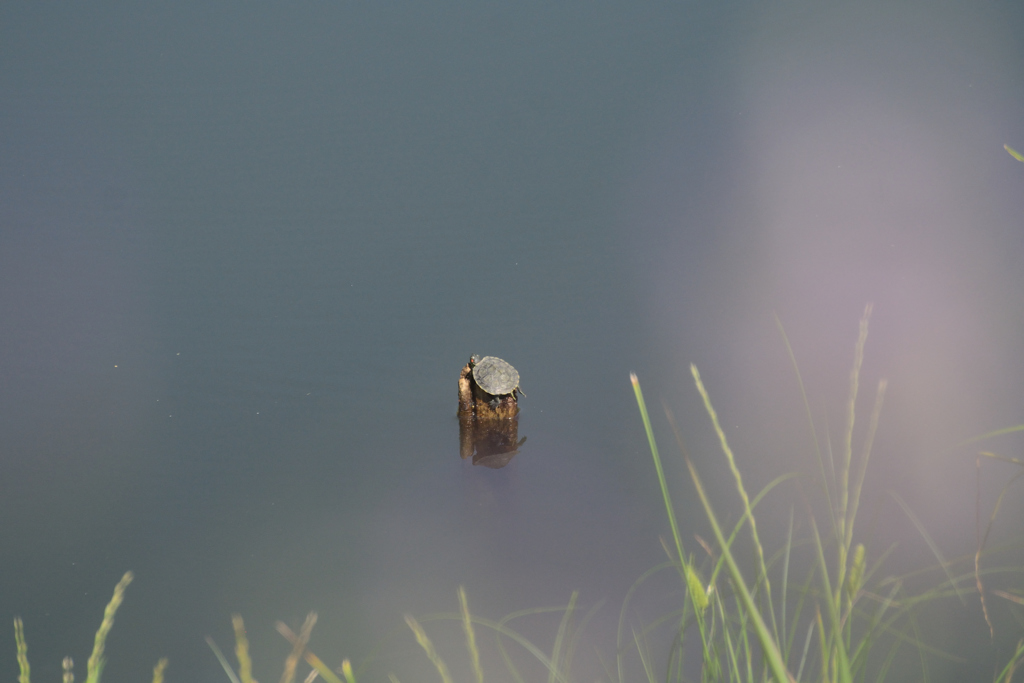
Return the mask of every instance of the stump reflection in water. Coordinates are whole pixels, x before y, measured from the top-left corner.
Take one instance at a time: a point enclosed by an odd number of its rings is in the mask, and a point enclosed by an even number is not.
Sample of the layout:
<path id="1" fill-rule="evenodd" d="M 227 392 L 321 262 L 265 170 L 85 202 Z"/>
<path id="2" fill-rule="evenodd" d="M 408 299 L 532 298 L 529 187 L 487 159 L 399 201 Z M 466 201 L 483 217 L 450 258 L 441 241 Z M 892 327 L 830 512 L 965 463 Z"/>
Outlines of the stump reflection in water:
<path id="1" fill-rule="evenodd" d="M 518 402 L 515 393 L 498 396 L 491 395 L 481 389 L 472 378 L 472 359 L 461 371 L 459 381 L 459 402 L 458 415 L 460 427 L 460 454 L 463 459 L 471 458 L 474 465 L 481 465 L 495 469 L 503 467 L 515 456 L 526 438 L 518 439 Z"/>

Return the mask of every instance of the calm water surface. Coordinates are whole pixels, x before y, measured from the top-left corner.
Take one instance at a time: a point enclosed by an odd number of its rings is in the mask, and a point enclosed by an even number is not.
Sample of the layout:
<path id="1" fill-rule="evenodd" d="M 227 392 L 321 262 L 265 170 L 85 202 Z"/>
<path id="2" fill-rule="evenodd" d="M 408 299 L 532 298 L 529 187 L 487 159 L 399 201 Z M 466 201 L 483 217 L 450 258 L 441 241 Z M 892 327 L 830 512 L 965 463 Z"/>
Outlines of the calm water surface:
<path id="1" fill-rule="evenodd" d="M 494 619 L 520 608 L 564 604 L 575 589 L 585 610 L 600 604 L 579 654 L 581 681 L 604 675 L 592 645 L 610 646 L 621 600 L 636 577 L 665 558 L 657 537 L 668 529 L 627 376 L 637 370 L 657 413 L 661 398 L 676 412 L 711 481 L 724 473 L 689 379 L 689 363 L 698 362 L 755 487 L 806 461 L 803 409 L 772 313 L 786 323 L 822 423 L 838 424 L 857 319 L 866 300 L 877 305 L 864 384 L 889 376 L 891 391 L 871 490 L 897 489 L 916 505 L 949 555 L 969 551 L 973 526 L 970 454 L 947 447 L 968 436 L 1022 421 L 1024 369 L 1017 359 L 1024 322 L 1024 168 L 1001 150 L 1004 142 L 1024 149 L 1024 15 L 1010 4 L 978 11 L 970 2 L 839 11 L 710 3 L 660 8 L 480 4 L 219 6 L 179 3 L 160 7 L 107 5 L 11 6 L 0 10 L 0 513 L 0 613 L 24 618 L 35 678 L 57 680 L 62 656 L 73 653 L 81 672 L 110 590 L 126 569 L 136 574 L 108 646 L 107 680 L 145 677 L 158 657 L 170 657 L 169 681 L 225 680 L 202 636 L 230 645 L 230 613 L 245 615 L 261 681 L 273 679 L 288 648 L 271 625 L 320 612 L 313 648 L 328 661 L 362 657 L 397 629 L 376 675 L 431 676 L 400 616 L 455 610 L 457 586 L 465 585 L 474 611 Z M 455 387 L 459 370 L 473 352 L 504 357 L 522 374 L 521 452 L 502 470 L 475 467 L 459 458 Z M 983 624 L 974 608 L 958 612 L 936 638 L 980 643 L 965 666 L 990 666 Z M 669 464 L 686 537 L 705 532 L 678 463 Z M 930 559 L 910 524 L 885 505 L 879 509 L 914 561 Z M 658 615 L 675 588 L 670 580 L 649 592 L 648 616 Z M 557 621 L 539 619 L 522 628 L 548 648 Z M 15 676 L 14 644 L 0 649 L 0 670 Z M 1007 519 L 1024 516 L 1019 500 L 1008 504 Z M 790 497 L 769 511 L 784 520 Z"/>

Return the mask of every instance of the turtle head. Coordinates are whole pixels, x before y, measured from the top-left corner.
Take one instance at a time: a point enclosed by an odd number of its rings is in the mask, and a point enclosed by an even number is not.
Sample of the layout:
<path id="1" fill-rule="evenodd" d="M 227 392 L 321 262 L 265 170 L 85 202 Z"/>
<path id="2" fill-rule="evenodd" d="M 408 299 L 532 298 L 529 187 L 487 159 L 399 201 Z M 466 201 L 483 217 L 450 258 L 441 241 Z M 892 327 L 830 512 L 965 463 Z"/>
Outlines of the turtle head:
<path id="1" fill-rule="evenodd" d="M 470 363 L 472 365 L 479 363 L 482 357 L 480 355 L 476 354 L 471 356 Z"/>

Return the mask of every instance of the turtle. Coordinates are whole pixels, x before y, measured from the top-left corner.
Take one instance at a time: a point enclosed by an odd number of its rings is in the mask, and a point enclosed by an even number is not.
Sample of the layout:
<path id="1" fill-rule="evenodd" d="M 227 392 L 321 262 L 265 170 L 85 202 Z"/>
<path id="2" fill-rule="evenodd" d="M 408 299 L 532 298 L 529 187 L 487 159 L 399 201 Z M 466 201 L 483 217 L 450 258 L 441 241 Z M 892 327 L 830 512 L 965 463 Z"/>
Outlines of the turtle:
<path id="1" fill-rule="evenodd" d="M 473 378 L 477 385 L 485 392 L 493 396 L 512 394 L 514 398 L 516 393 L 523 393 L 519 386 L 519 374 L 511 364 L 499 358 L 491 356 L 481 357 L 475 354 L 471 359 Z"/>

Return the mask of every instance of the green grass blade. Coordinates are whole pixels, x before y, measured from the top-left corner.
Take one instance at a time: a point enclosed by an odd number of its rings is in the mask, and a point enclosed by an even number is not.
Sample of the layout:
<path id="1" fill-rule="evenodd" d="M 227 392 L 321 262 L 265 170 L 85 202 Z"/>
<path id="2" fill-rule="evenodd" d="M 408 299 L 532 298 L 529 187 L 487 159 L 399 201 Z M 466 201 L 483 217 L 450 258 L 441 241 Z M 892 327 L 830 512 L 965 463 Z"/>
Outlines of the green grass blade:
<path id="1" fill-rule="evenodd" d="M 681 567 L 686 562 L 684 549 L 678 529 L 672 503 L 649 416 L 637 376 L 631 372 L 630 377 L 641 414 L 659 481 L 663 498 L 677 550 Z"/>
<path id="2" fill-rule="evenodd" d="M 997 436 L 1023 431 L 1024 431 L 1024 424 L 1014 426 L 1000 429 L 999 429 L 969 438 L 954 445 L 954 448 L 958 448 L 973 443 Z"/>
<path id="3" fill-rule="evenodd" d="M 552 666 L 549 670 L 549 674 L 548 683 L 554 683 L 559 669 L 563 664 L 565 660 L 562 649 L 565 636 L 569 627 L 569 623 L 574 612 L 576 601 L 578 597 L 578 592 L 574 591 L 571 595 L 569 603 L 566 609 L 557 631 L 551 657 Z M 567 667 L 564 675 L 568 675 Z"/>
<path id="4" fill-rule="evenodd" d="M 728 628 L 723 628 L 722 637 L 725 642 L 726 660 L 730 673 L 730 678 L 737 681 L 742 680 L 740 668 L 739 659 L 732 641 L 732 636 Z M 717 651 L 712 658 L 705 657 L 704 664 L 705 670 L 709 672 L 711 680 L 717 680 L 721 668 L 721 664 Z M 718 602 L 720 616 L 724 624 L 726 622 L 726 618 L 723 604 Z"/>
<path id="5" fill-rule="evenodd" d="M 443 683 L 453 683 L 445 663 L 436 650 L 432 642 L 426 634 L 421 625 L 411 615 L 405 615 L 405 621 L 413 632 L 417 641 L 437 670 Z"/>
<path id="6" fill-rule="evenodd" d="M 784 663 L 778 646 L 757 608 L 728 545 L 692 461 L 686 456 L 686 463 L 699 496 L 720 547 L 735 588 L 745 609 L 751 618 L 765 657 L 773 674 L 778 681 L 794 681 Z"/>
<path id="7" fill-rule="evenodd" d="M 23 623 L 20 617 L 15 617 L 14 622 L 15 636 L 17 652 L 17 659 L 19 666 L 19 683 L 30 683 L 30 667 L 27 655 L 27 644 L 24 635 Z"/>
<path id="8" fill-rule="evenodd" d="M 1004 149 L 1012 156 L 1019 161 L 1024 162 L 1024 155 L 1023 155 L 1012 148 L 1008 145 L 1004 143 Z"/>
<path id="9" fill-rule="evenodd" d="M 849 665 L 848 654 L 843 643 L 841 623 L 838 606 L 829 580 L 827 566 L 824 556 L 824 551 L 813 515 L 810 519 L 813 532 L 819 567 L 831 629 L 831 644 L 835 651 L 834 665 L 836 666 L 840 683 L 852 683 L 852 677 Z"/>
<path id="10" fill-rule="evenodd" d="M 796 679 L 797 681 L 801 680 L 803 670 L 806 663 L 810 645 L 814 631 L 815 623 L 812 621 L 809 625 L 799 665 L 797 671 Z"/>
<path id="11" fill-rule="evenodd" d="M 163 683 L 164 679 L 164 672 L 167 668 L 168 662 L 168 658 L 161 658 L 155 666 L 153 672 L 153 683 Z"/>
<path id="12" fill-rule="evenodd" d="M 954 578 L 949 568 L 949 564 L 945 559 L 938 547 L 926 530 L 923 524 L 910 507 L 896 492 L 890 490 L 889 493 L 898 503 L 924 540 L 935 557 L 946 576 L 950 584 L 955 591 L 962 604 L 966 605 L 966 600 L 962 592 Z"/>
<path id="13" fill-rule="evenodd" d="M 628 590 L 622 604 L 617 627 L 616 650 L 616 664 L 617 682 L 624 683 L 626 679 L 624 671 L 624 656 L 626 649 L 623 639 L 627 610 L 633 595 L 650 577 L 669 567 L 676 568 L 677 564 L 674 560 L 656 566 L 648 570 L 635 581 Z"/>
<path id="14" fill-rule="evenodd" d="M 648 683 L 656 683 L 657 680 L 654 673 L 653 667 L 650 660 L 650 654 L 646 642 L 642 642 L 640 635 L 633 629 L 634 642 Z"/>
<path id="15" fill-rule="evenodd" d="M 819 653 L 821 668 L 821 680 L 827 682 L 832 680 L 828 671 L 828 666 L 830 659 L 828 651 L 828 644 L 826 636 L 826 632 L 821 614 L 820 603 L 816 607 L 816 621 L 820 653 Z"/>
<path id="16" fill-rule="evenodd" d="M 343 660 L 341 668 L 342 670 L 342 674 L 344 675 L 346 683 L 356 683 L 356 678 L 355 678 L 350 660 L 346 658 Z"/>
<path id="17" fill-rule="evenodd" d="M 866 662 L 867 653 L 870 649 L 874 635 L 880 631 L 879 625 L 892 604 L 894 603 L 897 594 L 902 586 L 902 581 L 896 581 L 892 586 L 889 593 L 882 601 L 874 612 L 866 629 L 866 634 L 854 650 L 850 661 L 854 663 Z"/>
<path id="18" fill-rule="evenodd" d="M 853 485 L 853 494 L 850 501 L 850 508 L 847 529 L 847 548 L 852 544 L 853 529 L 859 505 L 863 485 L 875 435 L 876 434 L 888 381 L 882 379 L 878 386 L 874 405 L 869 422 L 869 427 L 865 439 L 857 475 Z"/>
<path id="19" fill-rule="evenodd" d="M 576 626 L 572 630 L 572 634 L 566 647 L 563 657 L 563 668 L 566 673 L 566 678 L 571 669 L 577 648 L 580 643 L 583 631 L 589 621 L 604 606 L 604 600 L 601 600 L 591 607 Z"/>
<path id="20" fill-rule="evenodd" d="M 789 516 L 786 541 L 784 549 L 784 556 L 782 573 L 781 596 L 781 632 L 784 638 L 787 632 L 786 623 L 787 597 L 789 578 L 789 565 L 791 553 L 794 515 L 793 507 L 791 505 Z M 785 653 L 788 662 L 788 645 Z"/>
<path id="21" fill-rule="evenodd" d="M 311 612 L 307 616 L 299 635 L 295 634 L 287 625 L 280 621 L 275 624 L 277 631 L 293 645 L 293 652 L 299 652 L 308 664 L 317 670 L 318 674 L 329 683 L 342 683 L 339 677 L 321 660 L 313 653 L 306 648 L 313 627 L 317 620 L 315 612 Z M 285 674 L 289 673 L 286 667 Z"/>
<path id="22" fill-rule="evenodd" d="M 979 456 L 1015 465 L 1020 466 L 1024 466 L 1024 460 L 1000 455 L 987 451 L 985 452 L 979 452 L 978 455 Z"/>
<path id="23" fill-rule="evenodd" d="M 236 644 L 235 654 L 239 664 L 239 669 L 238 673 L 241 683 L 254 683 L 252 675 L 252 663 L 249 654 L 249 648 L 243 619 L 240 615 L 236 614 L 232 616 L 232 621 Z"/>
<path id="24" fill-rule="evenodd" d="M 505 649 L 500 637 L 504 636 L 511 639 L 532 655 L 548 670 L 556 669 L 556 680 L 560 683 L 569 683 L 566 677 L 554 667 L 547 655 L 527 639 L 505 625 L 509 620 L 522 616 L 550 612 L 563 612 L 566 607 L 554 607 L 552 608 L 537 608 L 519 611 L 504 617 L 498 622 L 471 615 L 472 622 L 477 626 L 481 626 L 494 630 L 499 637 L 498 642 L 499 649 L 504 653 Z M 462 614 L 443 613 L 422 617 L 419 621 L 424 622 L 440 620 L 462 620 Z M 514 678 L 518 681 L 523 681 L 511 664 L 510 660 L 505 653 L 506 661 Z"/>
<path id="25" fill-rule="evenodd" d="M 125 573 L 123 577 L 115 587 L 113 595 L 104 612 L 104 617 L 94 639 L 94 647 L 87 664 L 87 674 L 86 683 L 99 683 L 104 661 L 103 655 L 105 646 L 105 641 L 114 622 L 115 615 L 123 600 L 124 591 L 134 578 L 131 571 Z"/>
<path id="26" fill-rule="evenodd" d="M 238 676 L 235 673 L 225 656 L 210 636 L 206 636 L 206 641 L 220 663 L 225 672 L 232 683 L 240 683 Z"/>
<path id="27" fill-rule="evenodd" d="M 778 643 L 779 637 L 775 619 L 774 608 L 771 598 L 771 588 L 764 557 L 764 551 L 757 532 L 756 519 L 753 514 L 750 500 L 743 484 L 742 477 L 728 442 L 709 397 L 708 393 L 701 380 L 699 372 L 696 366 L 691 364 L 690 368 L 696 384 L 719 439 L 721 447 L 727 459 L 745 509 L 745 513 L 749 519 L 752 538 L 757 551 L 760 577 L 764 584 L 769 615 L 772 623 L 773 638 Z"/>
<path id="28" fill-rule="evenodd" d="M 321 660 L 315 655 L 307 650 L 304 652 L 303 656 L 307 663 L 314 668 L 323 679 L 329 683 L 342 683 L 339 677 Z M 343 661 L 343 672 L 346 671 L 346 680 L 350 683 L 354 683 L 355 678 L 350 676 L 352 676 L 351 664 L 349 662 L 347 672 L 344 667 L 347 659 Z"/>
<path id="29" fill-rule="evenodd" d="M 848 515 L 850 484 L 849 478 L 852 459 L 853 447 L 852 443 L 856 412 L 856 401 L 859 390 L 859 381 L 868 331 L 868 324 L 873 305 L 867 304 L 860 322 L 858 339 L 855 348 L 854 363 L 850 373 L 850 389 L 847 401 L 846 429 L 844 434 L 841 471 L 840 469 L 840 500 L 839 521 L 840 527 L 839 542 L 840 560 L 838 569 L 839 573 L 837 585 L 841 586 L 844 580 L 846 553 L 849 547 L 851 535 L 849 530 L 850 522 Z"/>
<path id="30" fill-rule="evenodd" d="M 794 370 L 796 376 L 805 410 L 807 420 L 814 443 L 814 453 L 818 466 L 823 490 L 830 515 L 834 516 L 834 507 L 831 489 L 824 465 L 824 459 L 815 427 L 811 409 L 797 361 L 793 350 L 780 318 L 776 313 L 775 319 Z M 835 528 L 835 518 L 831 520 L 833 528 Z"/>
<path id="31" fill-rule="evenodd" d="M 1021 639 L 1018 643 L 1014 653 L 1004 668 L 996 678 L 997 683 L 1010 683 L 1014 675 L 1017 666 L 1024 661 L 1024 639 Z"/>
<path id="32" fill-rule="evenodd" d="M 279 632 L 291 641 L 293 647 L 286 659 L 282 676 L 281 683 L 292 683 L 299 658 L 303 656 L 318 618 L 316 612 L 309 612 L 305 620 L 298 636 L 294 638 L 288 638 L 287 634 L 294 635 L 283 622 L 278 622 L 276 625 Z"/>
<path id="33" fill-rule="evenodd" d="M 467 648 L 470 654 L 474 672 L 477 683 L 483 683 L 483 672 L 480 662 L 479 651 L 476 645 L 475 634 L 472 626 L 472 622 L 468 607 L 468 601 L 465 592 L 464 587 L 459 586 L 458 593 L 460 604 L 460 610 L 462 615 L 463 627 L 467 642 Z"/>

